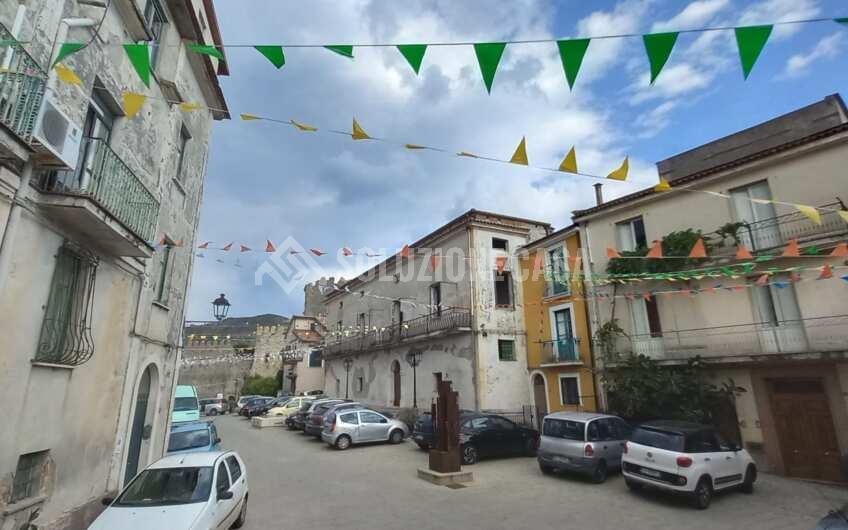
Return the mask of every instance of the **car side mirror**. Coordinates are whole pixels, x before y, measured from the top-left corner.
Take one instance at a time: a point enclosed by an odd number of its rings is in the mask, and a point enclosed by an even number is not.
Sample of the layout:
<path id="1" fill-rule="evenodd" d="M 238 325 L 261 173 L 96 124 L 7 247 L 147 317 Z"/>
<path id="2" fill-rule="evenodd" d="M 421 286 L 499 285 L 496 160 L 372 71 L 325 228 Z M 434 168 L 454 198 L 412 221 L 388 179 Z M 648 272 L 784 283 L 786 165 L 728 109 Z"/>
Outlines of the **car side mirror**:
<path id="1" fill-rule="evenodd" d="M 107 506 L 111 505 L 114 501 L 114 498 L 110 497 L 103 497 L 101 500 L 102 505 Z"/>
<path id="2" fill-rule="evenodd" d="M 232 491 L 228 490 L 221 490 L 223 491 L 218 491 L 218 500 L 225 500 L 232 499 L 234 495 Z"/>

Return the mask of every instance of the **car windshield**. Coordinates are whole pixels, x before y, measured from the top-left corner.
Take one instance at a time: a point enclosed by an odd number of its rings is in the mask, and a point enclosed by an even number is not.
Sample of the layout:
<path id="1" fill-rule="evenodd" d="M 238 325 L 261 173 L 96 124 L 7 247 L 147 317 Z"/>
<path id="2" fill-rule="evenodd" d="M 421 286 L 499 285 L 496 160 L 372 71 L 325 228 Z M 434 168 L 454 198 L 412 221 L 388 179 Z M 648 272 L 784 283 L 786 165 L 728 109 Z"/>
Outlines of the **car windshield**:
<path id="1" fill-rule="evenodd" d="M 634 443 L 655 448 L 678 452 L 683 452 L 684 446 L 684 437 L 680 434 L 673 433 L 647 428 L 639 427 L 634 430 L 630 439 Z"/>
<path id="2" fill-rule="evenodd" d="M 584 441 L 584 429 L 585 423 L 571 420 L 549 418 L 544 421 L 543 430 L 543 435 L 546 436 L 580 441 Z"/>
<path id="3" fill-rule="evenodd" d="M 187 411 L 198 410 L 199 408 L 198 402 L 196 398 L 192 397 L 176 397 L 174 403 L 174 411 Z"/>
<path id="4" fill-rule="evenodd" d="M 199 430 L 176 432 L 171 433 L 168 446 L 168 451 L 175 451 L 208 446 L 210 442 L 210 438 L 208 429 Z"/>
<path id="5" fill-rule="evenodd" d="M 208 500 L 211 491 L 213 467 L 183 467 L 181 468 L 164 468 L 148 469 L 141 472 L 124 491 L 112 506 L 157 506 L 186 504 L 204 502 Z"/>

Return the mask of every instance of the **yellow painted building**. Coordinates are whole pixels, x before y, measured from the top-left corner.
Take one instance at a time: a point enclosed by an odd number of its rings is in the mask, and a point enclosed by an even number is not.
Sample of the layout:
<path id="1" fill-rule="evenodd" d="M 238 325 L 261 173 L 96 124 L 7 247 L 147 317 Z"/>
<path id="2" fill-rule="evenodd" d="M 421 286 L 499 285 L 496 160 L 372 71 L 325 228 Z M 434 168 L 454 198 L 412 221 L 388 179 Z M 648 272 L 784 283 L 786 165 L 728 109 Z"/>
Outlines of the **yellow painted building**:
<path id="1" fill-rule="evenodd" d="M 528 382 L 535 405 L 541 416 L 549 412 L 564 411 L 596 411 L 595 381 L 586 303 L 583 299 L 583 284 L 579 276 L 572 277 L 572 272 L 579 271 L 580 241 L 577 227 L 572 225 L 525 246 L 520 261 L 527 339 Z"/>

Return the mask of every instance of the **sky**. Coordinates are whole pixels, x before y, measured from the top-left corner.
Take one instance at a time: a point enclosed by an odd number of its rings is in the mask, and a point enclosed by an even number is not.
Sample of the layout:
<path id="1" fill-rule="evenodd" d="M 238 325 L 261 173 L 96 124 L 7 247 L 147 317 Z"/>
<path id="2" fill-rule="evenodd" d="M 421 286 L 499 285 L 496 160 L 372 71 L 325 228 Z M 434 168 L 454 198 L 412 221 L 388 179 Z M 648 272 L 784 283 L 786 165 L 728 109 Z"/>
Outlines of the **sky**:
<path id="1" fill-rule="evenodd" d="M 491 93 L 487 94 L 472 46 L 428 48 L 418 76 L 395 48 L 355 48 L 353 61 L 321 48 L 286 48 L 286 64 L 279 71 L 251 47 L 227 49 L 230 76 L 220 78 L 233 119 L 216 123 L 213 131 L 197 242 L 212 241 L 195 261 L 187 307 L 187 320 L 210 320 L 212 299 L 226 292 L 232 315 L 297 314 L 303 312 L 303 283 L 322 276 L 351 277 L 380 262 L 381 257 L 340 256 L 342 246 L 354 251 L 390 254 L 472 208 L 548 222 L 557 228 L 570 224 L 571 212 L 594 204 L 593 179 L 424 151 L 411 151 L 385 142 L 359 141 L 340 135 L 301 132 L 289 125 L 266 121 L 241 121 L 237 115 L 247 113 L 310 124 L 323 129 L 350 130 L 354 116 L 370 136 L 508 159 L 524 136 L 531 165 L 555 168 L 573 145 L 581 172 L 606 175 L 629 155 L 631 172 L 627 183 L 605 182 L 605 199 L 622 195 L 658 182 L 655 162 L 842 91 L 848 78 L 844 64 L 848 27 L 825 23 L 777 26 L 747 81 L 743 77 L 732 31 L 681 34 L 665 68 L 652 87 L 642 38 L 592 40 L 573 90 L 569 90 L 555 43 L 507 45 Z M 835 0 L 697 0 L 689 2 L 650 0 L 426 0 L 309 0 L 219 0 L 215 2 L 224 44 L 298 44 L 473 42 L 567 38 L 760 24 L 784 20 L 848 16 L 848 7 Z M 300 275 L 288 275 L 263 252 L 266 240 L 327 251 Z M 272 269 L 288 280 L 282 289 L 269 273 Z M 234 241 L 231 252 L 214 250 Z M 240 243 L 256 251 L 238 253 Z"/>

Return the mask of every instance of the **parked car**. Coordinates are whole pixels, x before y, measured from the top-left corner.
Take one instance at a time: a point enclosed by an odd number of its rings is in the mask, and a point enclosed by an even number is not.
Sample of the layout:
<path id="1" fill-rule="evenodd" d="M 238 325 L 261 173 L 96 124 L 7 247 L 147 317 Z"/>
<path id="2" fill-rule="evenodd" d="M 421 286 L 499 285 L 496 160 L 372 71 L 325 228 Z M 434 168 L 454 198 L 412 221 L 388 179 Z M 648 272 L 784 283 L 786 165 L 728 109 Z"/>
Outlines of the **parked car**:
<path id="1" fill-rule="evenodd" d="M 250 400 L 240 409 L 239 414 L 248 418 L 259 415 L 260 415 L 269 409 L 265 408 L 272 402 L 276 401 L 276 398 L 264 397 L 258 397 Z"/>
<path id="2" fill-rule="evenodd" d="M 345 401 L 338 403 L 330 401 L 316 407 L 311 413 L 305 425 L 304 430 L 306 434 L 314 436 L 321 440 L 321 434 L 324 428 L 324 422 L 326 415 L 330 412 L 338 412 L 342 410 L 354 409 L 363 407 L 360 403 L 351 401 Z"/>
<path id="3" fill-rule="evenodd" d="M 173 424 L 170 432 L 167 453 L 171 454 L 193 452 L 206 452 L 219 451 L 221 440 L 217 432 L 215 425 L 210 421 L 200 421 L 196 422 Z"/>
<path id="4" fill-rule="evenodd" d="M 287 417 L 298 411 L 304 402 L 311 402 L 314 398 L 310 396 L 297 396 L 291 398 L 282 405 L 277 405 L 269 409 L 267 413 L 268 416 L 283 416 Z"/>
<path id="5" fill-rule="evenodd" d="M 260 414 L 265 415 L 273 408 L 286 406 L 285 405 L 292 399 L 289 395 L 284 397 L 279 397 L 272 400 L 266 402 L 261 411 Z"/>
<path id="6" fill-rule="evenodd" d="M 503 416 L 483 414 L 471 414 L 461 418 L 460 427 L 461 460 L 464 465 L 473 465 L 482 457 L 516 455 L 535 456 L 539 442 L 539 433 L 535 429 L 519 426 Z"/>
<path id="7" fill-rule="evenodd" d="M 249 401 L 256 398 L 268 397 L 269 396 L 251 395 L 243 395 L 237 400 L 236 405 L 238 411 L 241 411 L 242 407 Z"/>
<path id="8" fill-rule="evenodd" d="M 246 520 L 249 493 L 247 472 L 244 463 L 236 452 L 209 452 L 167 456 L 147 467 L 130 482 L 116 499 L 104 498 L 102 503 L 108 506 L 92 524 L 88 530 L 147 530 L 153 528 L 167 528 L 171 530 L 195 530 L 240 528 Z"/>
<path id="9" fill-rule="evenodd" d="M 429 412 L 424 412 L 417 417 L 413 427 L 412 440 L 423 450 L 429 450 L 433 445 L 435 436 L 432 417 Z M 463 417 L 474 414 L 474 411 L 460 410 L 460 424 L 463 420 Z"/>
<path id="10" fill-rule="evenodd" d="M 303 431 L 305 428 L 306 423 L 314 408 L 324 403 L 331 402 L 341 403 L 345 400 L 340 399 L 325 398 L 323 399 L 316 399 L 302 405 L 298 412 L 290 416 L 292 429 Z M 289 424 L 287 421 L 287 427 Z"/>
<path id="11" fill-rule="evenodd" d="M 353 444 L 387 441 L 394 444 L 401 443 L 409 433 L 407 425 L 402 421 L 388 417 L 378 412 L 368 409 L 349 409 L 336 412 L 329 412 L 321 433 L 321 440 L 340 450 L 345 450 Z"/>
<path id="12" fill-rule="evenodd" d="M 211 398 L 207 399 L 203 399 L 199 400 L 200 410 L 203 415 L 208 416 L 215 416 L 221 414 L 225 414 L 227 411 L 224 400 L 216 398 Z"/>
<path id="13" fill-rule="evenodd" d="M 694 423 L 674 421 L 653 421 L 641 425 L 635 429 L 626 445 L 622 461 L 622 471 L 627 485 L 632 491 L 646 486 L 674 493 L 684 494 L 690 497 L 695 507 L 705 509 L 709 506 L 715 491 L 738 488 L 747 493 L 752 493 L 757 476 L 757 468 L 748 452 L 735 444 L 725 442 L 713 427 Z"/>
<path id="14" fill-rule="evenodd" d="M 312 391 L 307 391 L 302 393 L 302 395 L 307 396 L 311 396 L 317 398 L 324 396 L 324 391 L 322 390 L 310 390 Z"/>
<path id="15" fill-rule="evenodd" d="M 835 509 L 829 512 L 825 517 L 820 520 L 814 530 L 848 530 L 848 502 L 840 509 Z"/>
<path id="16" fill-rule="evenodd" d="M 595 413 L 577 412 L 558 412 L 547 415 L 543 420 L 542 430 L 537 457 L 541 471 L 546 474 L 556 471 L 571 471 L 590 476 L 595 483 L 601 483 L 605 481 L 610 470 L 620 469 L 622 455 L 626 439 L 630 436 L 632 429 L 625 421 L 618 417 Z"/>
<path id="17" fill-rule="evenodd" d="M 200 411 L 196 388 L 190 385 L 178 385 L 176 388 L 172 416 L 172 423 L 195 421 L 200 419 Z"/>

